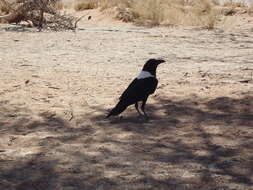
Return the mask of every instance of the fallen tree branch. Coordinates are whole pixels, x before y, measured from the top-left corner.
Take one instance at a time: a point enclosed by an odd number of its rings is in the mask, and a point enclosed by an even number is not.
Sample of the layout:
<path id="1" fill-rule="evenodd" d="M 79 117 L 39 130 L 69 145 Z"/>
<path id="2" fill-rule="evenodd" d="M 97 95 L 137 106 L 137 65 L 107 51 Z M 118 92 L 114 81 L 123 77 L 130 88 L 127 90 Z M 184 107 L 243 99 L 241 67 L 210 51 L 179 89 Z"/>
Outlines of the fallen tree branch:
<path id="1" fill-rule="evenodd" d="M 5 0 L 0 0 L 0 3 L 6 6 L 8 10 L 8 12 L 6 15 L 0 16 L 0 19 L 4 19 L 5 20 L 9 23 L 15 23 L 17 24 L 23 21 L 29 22 L 30 21 L 32 22 L 33 26 L 40 28 L 49 28 L 55 30 L 73 30 L 77 27 L 77 23 L 81 20 L 82 17 L 77 19 L 76 18 L 72 16 L 64 15 L 60 14 L 52 5 L 56 3 L 59 0 L 16 0 L 16 2 L 12 4 L 8 2 Z"/>

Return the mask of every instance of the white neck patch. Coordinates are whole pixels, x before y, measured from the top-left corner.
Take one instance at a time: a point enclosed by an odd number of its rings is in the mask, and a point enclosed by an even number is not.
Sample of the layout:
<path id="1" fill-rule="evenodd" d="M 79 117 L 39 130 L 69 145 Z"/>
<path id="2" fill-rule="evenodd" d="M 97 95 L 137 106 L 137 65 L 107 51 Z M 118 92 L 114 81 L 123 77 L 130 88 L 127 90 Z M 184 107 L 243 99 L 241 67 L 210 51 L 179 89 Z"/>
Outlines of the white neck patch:
<path id="1" fill-rule="evenodd" d="M 154 75 L 151 75 L 150 72 L 146 71 L 141 71 L 140 74 L 135 78 L 139 79 L 143 79 L 151 77 L 154 77 Z"/>

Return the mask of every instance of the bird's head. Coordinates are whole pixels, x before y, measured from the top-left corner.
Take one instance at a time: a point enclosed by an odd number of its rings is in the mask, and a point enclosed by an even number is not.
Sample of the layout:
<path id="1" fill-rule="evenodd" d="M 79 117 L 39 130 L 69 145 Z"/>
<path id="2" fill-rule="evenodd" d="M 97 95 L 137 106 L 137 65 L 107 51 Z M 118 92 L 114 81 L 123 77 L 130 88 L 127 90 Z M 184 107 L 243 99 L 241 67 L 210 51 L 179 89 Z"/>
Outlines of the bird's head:
<path id="1" fill-rule="evenodd" d="M 145 71 L 147 71 L 154 75 L 155 75 L 156 71 L 158 65 L 166 61 L 162 59 L 149 59 L 145 64 L 142 70 Z"/>

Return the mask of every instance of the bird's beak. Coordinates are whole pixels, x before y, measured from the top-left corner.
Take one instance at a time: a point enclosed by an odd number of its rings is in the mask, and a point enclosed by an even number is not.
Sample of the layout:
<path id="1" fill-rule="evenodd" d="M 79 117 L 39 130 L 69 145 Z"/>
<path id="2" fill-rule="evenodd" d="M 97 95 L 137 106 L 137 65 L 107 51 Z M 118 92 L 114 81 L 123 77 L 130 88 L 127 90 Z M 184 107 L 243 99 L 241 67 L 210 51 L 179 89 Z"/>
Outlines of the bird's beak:
<path id="1" fill-rule="evenodd" d="M 161 59 L 159 61 L 158 59 L 158 64 L 160 64 L 166 62 L 165 60 Z"/>

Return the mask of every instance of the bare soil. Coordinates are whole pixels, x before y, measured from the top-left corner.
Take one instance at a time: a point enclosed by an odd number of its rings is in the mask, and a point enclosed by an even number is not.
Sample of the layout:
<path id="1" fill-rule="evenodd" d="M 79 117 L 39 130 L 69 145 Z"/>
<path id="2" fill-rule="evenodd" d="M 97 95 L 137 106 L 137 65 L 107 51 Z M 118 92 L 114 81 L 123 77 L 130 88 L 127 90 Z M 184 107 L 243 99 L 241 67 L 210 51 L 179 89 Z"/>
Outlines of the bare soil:
<path id="1" fill-rule="evenodd" d="M 138 190 L 158 189 L 177 190 L 253 190 L 253 184 L 253 24 L 253 17 L 237 18 L 238 24 L 231 30 L 217 29 L 210 31 L 191 28 L 145 28 L 117 22 L 91 11 L 92 20 L 83 19 L 76 32 L 54 32 L 48 31 L 38 32 L 34 30 L 12 25 L 0 25 L 0 64 L 1 68 L 0 81 L 0 190 L 83 190 L 87 189 Z M 116 103 L 121 93 L 139 72 L 147 58 L 164 58 L 167 62 L 158 68 L 159 86 L 155 94 L 148 99 L 147 110 L 151 119 L 146 120 L 138 116 L 134 108 L 130 106 L 120 118 L 104 119 L 105 115 Z"/>

